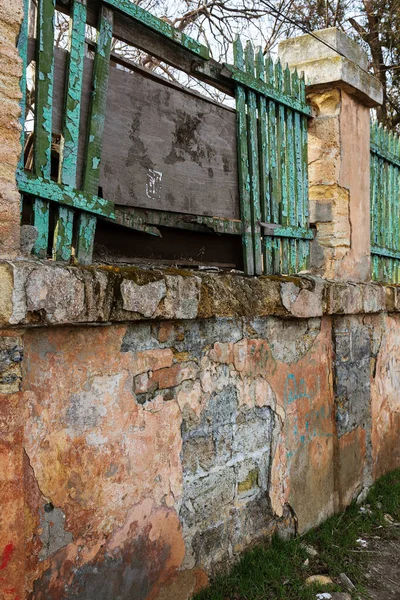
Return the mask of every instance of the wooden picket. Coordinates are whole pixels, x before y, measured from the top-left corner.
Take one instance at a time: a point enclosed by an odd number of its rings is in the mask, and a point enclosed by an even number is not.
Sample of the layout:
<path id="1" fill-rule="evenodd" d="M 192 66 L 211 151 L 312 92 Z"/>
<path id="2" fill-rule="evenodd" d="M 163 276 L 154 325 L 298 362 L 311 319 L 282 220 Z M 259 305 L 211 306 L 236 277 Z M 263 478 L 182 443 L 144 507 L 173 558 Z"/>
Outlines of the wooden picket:
<path id="1" fill-rule="evenodd" d="M 375 123 L 371 123 L 371 249 L 372 277 L 375 281 L 394 283 L 400 283 L 400 238 L 399 234 L 400 204 L 400 137 Z"/>

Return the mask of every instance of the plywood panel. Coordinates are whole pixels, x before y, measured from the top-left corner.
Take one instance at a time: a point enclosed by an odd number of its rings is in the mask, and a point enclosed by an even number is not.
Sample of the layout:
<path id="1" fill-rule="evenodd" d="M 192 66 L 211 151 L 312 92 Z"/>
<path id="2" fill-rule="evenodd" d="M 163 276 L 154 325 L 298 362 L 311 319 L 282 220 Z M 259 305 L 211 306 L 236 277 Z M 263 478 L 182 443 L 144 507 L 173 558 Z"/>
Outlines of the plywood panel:
<path id="1" fill-rule="evenodd" d="M 191 214 L 239 218 L 239 207 L 237 173 L 235 112 L 174 86 L 165 84 L 161 79 L 146 76 L 140 71 L 127 71 L 113 67 L 110 73 L 100 183 L 102 195 L 120 205 L 148 208 Z M 86 123 L 91 82 L 92 61 L 86 58 L 81 109 L 82 118 L 79 147 L 78 186 L 82 175 L 84 141 L 86 137 Z M 65 53 L 58 51 L 56 55 L 54 113 L 54 131 L 61 131 L 61 110 L 63 97 Z"/>

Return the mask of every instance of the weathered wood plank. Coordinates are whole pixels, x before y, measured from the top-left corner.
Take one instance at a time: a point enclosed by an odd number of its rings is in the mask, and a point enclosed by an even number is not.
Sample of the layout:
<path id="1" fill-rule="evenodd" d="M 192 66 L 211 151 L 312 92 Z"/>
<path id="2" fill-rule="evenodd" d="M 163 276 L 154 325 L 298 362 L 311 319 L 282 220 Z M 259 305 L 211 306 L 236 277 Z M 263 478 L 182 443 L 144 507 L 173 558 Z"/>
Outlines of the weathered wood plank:
<path id="1" fill-rule="evenodd" d="M 277 105 L 273 100 L 269 100 L 267 105 L 268 111 L 268 135 L 269 163 L 269 171 L 268 176 L 270 192 L 270 207 L 271 221 L 277 225 L 280 221 L 279 211 L 280 195 L 280 184 L 278 166 L 277 133 Z M 280 255 L 281 243 L 278 237 L 272 240 L 271 244 L 270 269 L 273 274 L 280 274 Z M 275 70 L 272 58 L 268 55 L 265 60 L 266 75 L 266 79 L 272 87 L 276 85 L 275 74 Z"/>
<path id="2" fill-rule="evenodd" d="M 136 21 L 140 22 L 151 30 L 161 34 L 176 43 L 183 47 L 190 52 L 208 61 L 210 56 L 209 49 L 184 33 L 175 28 L 165 21 L 158 18 L 149 12 L 143 9 L 138 5 L 133 3 L 128 0 L 103 0 L 104 3 L 124 13 Z"/>
<path id="3" fill-rule="evenodd" d="M 251 216 L 254 259 L 254 274 L 259 275 L 263 273 L 262 262 L 261 233 L 259 224 L 261 219 L 260 200 L 260 187 L 258 139 L 257 112 L 257 103 L 256 94 L 250 90 L 246 90 L 247 104 L 247 114 L 248 146 L 250 185 Z M 245 53 L 245 70 L 254 77 L 255 64 L 254 61 L 254 51 L 251 43 L 247 41 Z"/>
<path id="4" fill-rule="evenodd" d="M 86 7 L 84 0 L 73 0 L 72 10 L 70 20 L 69 42 L 67 64 L 67 72 L 64 96 L 63 124 L 60 148 L 60 163 L 59 182 L 72 187 L 77 187 L 77 167 L 81 103 L 85 46 Z"/>
<path id="5" fill-rule="evenodd" d="M 265 97 L 260 94 L 257 97 L 258 121 L 258 140 L 260 173 L 260 198 L 261 220 L 265 222 L 271 222 L 269 174 L 268 137 L 267 101 Z M 272 238 L 267 235 L 263 234 L 262 243 L 263 269 L 264 274 L 273 274 L 271 262 Z M 262 49 L 258 48 L 256 52 L 255 69 L 256 67 L 256 77 L 265 82 L 265 67 Z"/>
<path id="6" fill-rule="evenodd" d="M 99 183 L 103 196 L 120 205 L 150 208 L 187 214 L 208 215 L 239 219 L 239 200 L 237 163 L 236 112 L 169 83 L 164 83 L 160 78 L 144 76 L 141 71 L 129 73 L 120 69 L 112 68 L 109 75 L 107 105 Z M 81 113 L 80 145 L 78 159 L 78 183 L 81 179 L 84 157 L 82 140 L 85 136 L 85 124 L 87 119 L 93 60 L 85 59 Z M 61 99 L 64 88 L 63 72 L 65 53 L 60 51 L 56 55 L 56 69 L 54 103 L 54 130 L 61 133 Z"/>
<path id="7" fill-rule="evenodd" d="M 297 240 L 310 240 L 314 239 L 314 230 L 308 228 L 293 226 L 283 226 L 275 224 L 261 222 L 260 224 L 263 229 L 265 234 L 271 236 L 275 237 L 290 238 Z"/>
<path id="8" fill-rule="evenodd" d="M 256 78 L 250 74 L 244 72 L 236 66 L 225 64 L 225 68 L 230 73 L 232 78 L 238 83 L 252 90 L 262 94 L 268 98 L 274 100 L 282 106 L 286 106 L 308 116 L 311 116 L 311 109 L 307 104 L 300 101 L 292 96 L 285 93 L 283 89 L 277 89 L 273 86 Z"/>
<path id="9" fill-rule="evenodd" d="M 115 209 L 116 214 L 115 223 L 140 231 L 159 236 L 159 230 L 153 226 L 170 227 L 191 231 L 206 232 L 213 232 L 218 234 L 242 236 L 242 225 L 241 220 L 220 218 L 174 213 L 163 211 L 154 211 L 127 207 Z"/>
<path id="10" fill-rule="evenodd" d="M 238 144 L 238 171 L 241 218 L 243 225 L 243 231 L 242 240 L 244 260 L 244 269 L 246 274 L 250 275 L 254 275 L 255 271 L 252 226 L 250 181 L 248 147 L 248 135 L 246 105 L 246 93 L 242 86 L 237 86 L 236 91 L 237 134 Z M 243 49 L 239 36 L 234 43 L 234 56 L 235 64 L 240 68 L 244 68 L 244 60 Z"/>
<path id="11" fill-rule="evenodd" d="M 285 125 L 286 147 L 287 179 L 287 223 L 292 226 L 296 226 L 297 222 L 296 220 L 297 206 L 295 182 L 295 163 L 294 136 L 295 132 L 294 127 L 294 115 L 292 109 L 286 107 L 286 120 Z M 298 269 L 297 252 L 297 239 L 290 239 L 288 246 L 288 267 L 290 273 L 296 273 Z M 284 91 L 288 96 L 292 96 L 291 78 L 291 74 L 287 64 L 284 70 Z"/>
<path id="12" fill-rule="evenodd" d="M 35 102 L 35 115 L 34 124 L 35 130 L 33 171 L 36 177 L 41 177 L 49 181 L 51 169 L 52 115 L 52 101 L 54 66 L 54 0 L 38 0 L 37 17 L 36 73 L 35 82 L 36 87 Z M 34 253 L 40 257 L 45 257 L 47 253 L 49 230 L 49 207 L 47 202 L 41 199 L 35 199 L 33 208 L 34 216 L 34 224 L 38 231 L 38 236 L 34 246 Z"/>
<path id="13" fill-rule="evenodd" d="M 70 19 L 69 40 L 63 122 L 63 132 L 61 137 L 59 171 L 59 181 L 64 184 L 76 188 L 76 183 L 79 135 L 81 98 L 85 45 L 86 8 L 82 0 L 73 0 Z M 69 260 L 72 249 L 72 243 L 74 211 L 60 205 L 54 232 L 53 255 L 54 260 Z"/>
<path id="14" fill-rule="evenodd" d="M 21 192 L 42 198 L 45 201 L 51 201 L 98 215 L 113 219 L 115 218 L 114 203 L 100 197 L 83 192 L 70 187 L 45 180 L 39 177 L 19 174 L 17 179 L 19 188 Z"/>
<path id="15" fill-rule="evenodd" d="M 302 199 L 303 205 L 302 209 L 303 221 L 301 225 L 305 227 L 309 227 L 309 210 L 308 177 L 308 118 L 305 116 L 301 116 L 301 129 L 302 177 Z M 310 243 L 299 242 L 299 272 L 307 269 L 309 265 L 310 249 Z M 305 99 L 306 95 L 304 73 L 299 80 L 300 92 L 301 97 Z"/>
<path id="16" fill-rule="evenodd" d="M 53 260 L 57 260 L 68 261 L 71 256 L 71 250 L 73 230 L 74 211 L 63 206 L 59 206 L 58 213 L 55 226 L 53 242 L 53 249 L 52 256 Z"/>
<path id="17" fill-rule="evenodd" d="M 83 188 L 87 193 L 96 194 L 98 190 L 104 130 L 106 115 L 107 92 L 110 66 L 110 56 L 112 39 L 113 17 L 113 12 L 102 6 L 100 13 L 97 42 L 97 46 L 93 68 L 93 76 L 90 106 L 88 117 L 88 129 L 83 178 Z"/>
<path id="18" fill-rule="evenodd" d="M 288 226 L 288 207 L 287 164 L 287 156 L 286 113 L 284 105 L 278 104 L 277 135 L 277 146 L 279 157 L 278 167 L 280 188 L 279 207 L 279 221 L 283 226 Z M 289 240 L 282 238 L 280 247 L 281 253 L 281 272 L 285 274 L 290 272 L 289 267 Z M 284 75 L 282 66 L 279 58 L 275 65 L 275 78 L 277 90 L 284 92 Z"/>
<path id="19" fill-rule="evenodd" d="M 93 68 L 92 92 L 88 120 L 88 132 L 84 165 L 83 182 L 83 191 L 93 194 L 97 194 L 98 190 L 102 152 L 103 138 L 106 113 L 107 94 L 110 66 L 110 60 L 113 26 L 113 11 L 103 5 L 100 10 L 96 50 Z M 77 259 L 82 264 L 91 264 L 96 224 L 95 217 L 82 213 L 79 217 L 76 250 Z"/>
<path id="20" fill-rule="evenodd" d="M 194 56 L 192 52 L 169 38 L 151 29 L 142 23 L 131 18 L 123 12 L 115 11 L 114 18 L 114 37 L 126 43 L 136 47 L 172 66 L 188 74 L 194 74 L 201 80 L 209 83 L 234 98 L 236 83 L 228 78 L 221 77 L 220 73 L 224 68 L 221 64 L 212 59 L 205 60 L 198 55 Z M 98 0 L 88 0 L 88 24 L 97 27 Z M 62 12 L 69 12 L 62 0 L 57 0 L 57 8 Z"/>

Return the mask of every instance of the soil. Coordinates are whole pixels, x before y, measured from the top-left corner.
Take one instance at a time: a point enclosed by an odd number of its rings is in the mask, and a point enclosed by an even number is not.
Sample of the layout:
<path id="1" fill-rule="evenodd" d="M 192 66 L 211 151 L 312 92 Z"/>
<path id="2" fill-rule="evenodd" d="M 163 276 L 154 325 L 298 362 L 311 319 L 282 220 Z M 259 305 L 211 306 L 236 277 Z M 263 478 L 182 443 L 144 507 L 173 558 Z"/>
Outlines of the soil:
<path id="1" fill-rule="evenodd" d="M 371 600 L 400 600 L 400 525 L 397 524 L 390 527 L 377 529 L 376 535 L 363 538 L 369 543 L 364 552 L 368 552 L 369 557 L 366 575 L 368 582 L 367 591 Z"/>

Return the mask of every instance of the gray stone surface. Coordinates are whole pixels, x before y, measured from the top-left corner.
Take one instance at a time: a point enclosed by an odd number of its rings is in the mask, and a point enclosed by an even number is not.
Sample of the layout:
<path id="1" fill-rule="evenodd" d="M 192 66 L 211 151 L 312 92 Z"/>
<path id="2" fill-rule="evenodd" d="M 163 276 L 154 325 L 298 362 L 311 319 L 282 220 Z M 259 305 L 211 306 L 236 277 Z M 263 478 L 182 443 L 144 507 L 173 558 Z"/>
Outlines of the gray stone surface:
<path id="1" fill-rule="evenodd" d="M 126 310 L 139 313 L 145 317 L 152 317 L 154 314 L 160 302 L 166 295 L 166 285 L 164 280 L 160 278 L 160 280 L 141 285 L 136 284 L 133 280 L 124 280 L 121 285 L 121 293 L 123 301 L 123 308 Z"/>
<path id="2" fill-rule="evenodd" d="M 270 460 L 275 420 L 272 410 L 267 407 L 259 408 L 239 407 L 236 386 L 228 385 L 219 392 L 213 393 L 206 408 L 196 421 L 183 413 L 182 438 L 183 493 L 180 515 L 187 547 L 187 565 L 206 564 L 211 573 L 217 566 L 218 562 L 231 557 L 235 547 L 239 544 L 241 548 L 251 541 L 265 535 L 273 520 L 268 495 Z"/>
<path id="3" fill-rule="evenodd" d="M 336 28 L 332 28 L 317 32 L 318 36 L 326 41 L 341 53 L 341 54 L 323 44 L 310 35 L 306 35 L 280 42 L 279 47 L 279 57 L 284 64 L 288 63 L 290 69 L 296 68 L 299 72 L 304 71 L 307 85 L 315 88 L 334 84 L 357 97 L 365 106 L 372 107 L 382 104 L 383 100 L 383 90 L 379 81 L 367 71 L 367 60 L 366 53 L 350 38 Z"/>
<path id="4" fill-rule="evenodd" d="M 371 342 L 369 330 L 358 317 L 335 318 L 333 329 L 333 336 L 335 348 L 335 355 L 334 366 L 335 370 L 334 387 L 336 410 L 337 429 L 339 437 L 360 425 L 366 427 L 370 409 L 370 379 L 371 357 Z"/>
<path id="5" fill-rule="evenodd" d="M 39 555 L 39 560 L 44 560 L 49 558 L 55 554 L 60 549 L 64 547 L 74 540 L 72 534 L 64 529 L 65 523 L 65 515 L 60 508 L 53 507 L 51 503 L 47 503 L 40 515 L 42 532 L 40 538 L 43 545 Z"/>
<path id="6" fill-rule="evenodd" d="M 336 27 L 332 27 L 312 32 L 331 47 L 329 47 L 308 34 L 281 41 L 279 44 L 279 55 L 283 63 L 294 63 L 305 62 L 309 60 L 313 60 L 317 57 L 321 59 L 338 57 L 337 51 L 366 71 L 368 68 L 368 57 L 367 53 L 358 43 Z"/>

